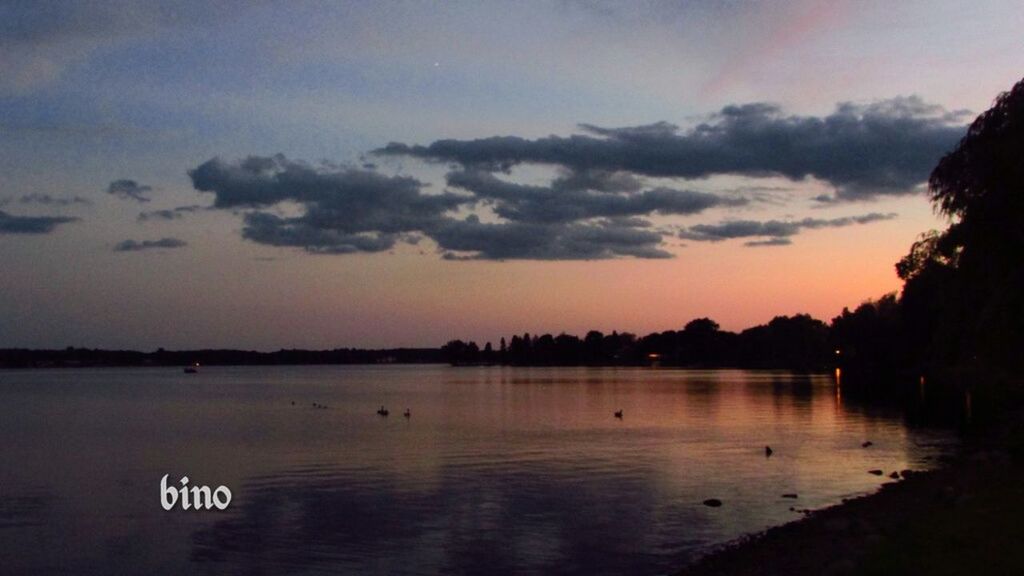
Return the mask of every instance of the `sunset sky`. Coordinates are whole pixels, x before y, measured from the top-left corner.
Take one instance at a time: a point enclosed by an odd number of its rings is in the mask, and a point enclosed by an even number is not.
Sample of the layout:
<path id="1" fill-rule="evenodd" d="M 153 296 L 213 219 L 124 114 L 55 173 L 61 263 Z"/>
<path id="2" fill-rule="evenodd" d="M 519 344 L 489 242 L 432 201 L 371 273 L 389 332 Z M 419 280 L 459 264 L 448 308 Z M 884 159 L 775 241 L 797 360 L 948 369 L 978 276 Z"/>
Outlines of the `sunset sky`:
<path id="1" fill-rule="evenodd" d="M 1024 75 L 1024 5 L 1019 1 L 716 1 L 616 3 L 562 0 L 547 2 L 0 2 L 0 347 L 229 348 L 437 346 L 452 338 L 496 341 L 505 334 L 619 329 L 642 334 L 681 327 L 695 317 L 710 316 L 726 329 L 739 330 L 781 315 L 806 312 L 827 321 L 846 307 L 900 288 L 893 266 L 922 231 L 944 226 L 927 201 L 924 184 L 934 163 L 960 139 L 968 123 Z"/>

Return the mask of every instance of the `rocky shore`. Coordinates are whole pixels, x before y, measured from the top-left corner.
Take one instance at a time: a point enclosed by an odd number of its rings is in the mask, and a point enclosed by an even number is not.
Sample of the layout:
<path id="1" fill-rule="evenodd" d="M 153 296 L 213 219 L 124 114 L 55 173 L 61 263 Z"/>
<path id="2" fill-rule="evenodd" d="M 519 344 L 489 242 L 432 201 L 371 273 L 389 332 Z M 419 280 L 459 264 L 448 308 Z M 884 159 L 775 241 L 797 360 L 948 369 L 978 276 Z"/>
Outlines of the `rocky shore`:
<path id="1" fill-rule="evenodd" d="M 1024 465 L 999 446 L 972 446 L 934 471 L 907 474 L 905 479 L 884 485 L 878 492 L 811 513 L 800 520 L 741 539 L 703 557 L 680 572 L 680 576 L 781 575 L 938 575 L 1024 575 L 1024 531 L 1019 530 L 1024 518 Z"/>

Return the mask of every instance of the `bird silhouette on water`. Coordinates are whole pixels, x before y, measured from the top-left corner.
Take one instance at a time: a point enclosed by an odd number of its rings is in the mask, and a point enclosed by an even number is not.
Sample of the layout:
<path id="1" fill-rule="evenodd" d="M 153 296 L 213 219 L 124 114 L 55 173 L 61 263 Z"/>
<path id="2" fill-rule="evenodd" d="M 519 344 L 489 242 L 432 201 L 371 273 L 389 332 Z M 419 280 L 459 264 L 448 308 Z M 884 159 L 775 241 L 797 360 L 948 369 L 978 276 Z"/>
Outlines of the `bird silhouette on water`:
<path id="1" fill-rule="evenodd" d="M 773 452 L 774 452 L 770 446 L 765 446 L 765 457 L 767 458 L 772 456 Z"/>
<path id="2" fill-rule="evenodd" d="M 624 418 L 623 417 L 623 410 L 621 409 L 614 413 L 614 417 L 620 419 Z"/>
<path id="3" fill-rule="evenodd" d="M 406 408 L 406 409 L 403 414 L 404 417 L 408 419 L 409 418 L 411 417 L 411 412 L 409 408 Z"/>
<path id="4" fill-rule="evenodd" d="M 389 411 L 382 405 L 378 411 L 377 412 L 378 415 L 383 416 L 385 417 L 389 415 Z"/>

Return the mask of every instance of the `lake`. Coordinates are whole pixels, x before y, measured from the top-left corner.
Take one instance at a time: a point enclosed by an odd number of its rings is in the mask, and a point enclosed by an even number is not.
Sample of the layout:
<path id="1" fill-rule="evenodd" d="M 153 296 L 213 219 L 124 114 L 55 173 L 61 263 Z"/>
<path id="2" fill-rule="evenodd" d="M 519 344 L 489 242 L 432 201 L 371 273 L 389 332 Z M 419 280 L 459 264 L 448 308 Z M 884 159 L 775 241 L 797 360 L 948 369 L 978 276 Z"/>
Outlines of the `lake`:
<path id="1" fill-rule="evenodd" d="M 454 367 L 427 366 L 204 367 L 194 376 L 173 368 L 0 371 L 0 562 L 5 573 L 44 574 L 661 574 L 673 572 L 713 546 L 801 516 L 790 508 L 817 508 L 872 491 L 890 479 L 866 472 L 926 468 L 957 442 L 950 432 L 909 428 L 896 409 L 853 405 L 831 375 L 793 375 L 785 372 L 701 371 L 640 368 L 568 368 Z M 159 482 L 166 473 L 172 483 L 186 475 L 193 484 L 228 486 L 234 497 L 226 511 L 163 510 Z M 718 509 L 702 504 L 711 497 L 724 502 Z M 388 418 L 375 414 L 382 404 L 390 410 Z"/>

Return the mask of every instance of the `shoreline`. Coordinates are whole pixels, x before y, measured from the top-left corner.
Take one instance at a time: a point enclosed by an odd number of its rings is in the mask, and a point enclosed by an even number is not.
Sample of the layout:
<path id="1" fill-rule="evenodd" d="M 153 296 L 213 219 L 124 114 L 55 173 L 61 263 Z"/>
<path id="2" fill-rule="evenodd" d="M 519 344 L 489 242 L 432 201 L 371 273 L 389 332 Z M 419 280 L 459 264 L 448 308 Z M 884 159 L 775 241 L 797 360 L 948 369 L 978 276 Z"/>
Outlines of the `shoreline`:
<path id="1" fill-rule="evenodd" d="M 885 483 L 874 493 L 846 500 L 839 504 L 810 512 L 805 517 L 723 544 L 676 573 L 680 576 L 798 575 L 911 574 L 1024 574 L 1024 539 L 1015 522 L 1024 514 L 1024 466 L 1000 445 L 966 445 L 956 455 L 931 470 L 910 473 L 898 482 Z"/>

